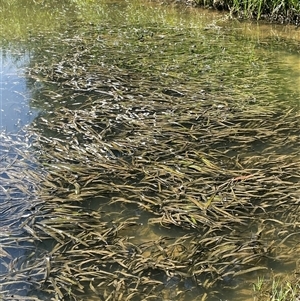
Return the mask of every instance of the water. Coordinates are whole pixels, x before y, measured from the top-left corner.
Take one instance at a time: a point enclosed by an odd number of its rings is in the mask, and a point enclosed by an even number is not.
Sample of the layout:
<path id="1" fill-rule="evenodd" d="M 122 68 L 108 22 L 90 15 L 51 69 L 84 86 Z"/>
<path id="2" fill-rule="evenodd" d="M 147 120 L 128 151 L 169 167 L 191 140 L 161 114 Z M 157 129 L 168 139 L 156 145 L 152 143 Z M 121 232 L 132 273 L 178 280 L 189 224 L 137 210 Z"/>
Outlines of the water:
<path id="1" fill-rule="evenodd" d="M 23 69 L 29 60 L 28 54 L 23 54 L 23 53 L 12 56 L 8 53 L 7 55 L 1 52 L 1 62 L 0 79 L 1 93 L 0 91 L 1 114 L 0 129 L 9 132 L 15 132 L 19 130 L 27 124 L 29 124 L 37 115 L 29 105 L 29 101 L 31 97 L 30 87 L 26 86 L 26 82 L 24 78 Z"/>
<path id="2" fill-rule="evenodd" d="M 201 120 L 201 104 L 213 103 L 222 126 L 230 116 L 228 112 L 243 110 L 255 114 L 266 114 L 266 122 L 272 122 L 268 114 L 273 110 L 278 113 L 278 108 L 298 110 L 300 97 L 299 31 L 291 26 L 268 25 L 229 20 L 225 14 L 172 5 L 166 6 L 144 1 L 103 1 L 86 5 L 83 1 L 61 1 L 53 5 L 19 2 L 3 5 L 7 18 L 2 20 L 3 35 L 1 39 L 1 130 L 13 134 L 25 127 L 37 132 L 44 140 L 49 139 L 49 149 L 39 151 L 42 158 L 35 166 L 37 171 L 46 169 L 52 177 L 41 176 L 40 181 L 53 181 L 58 187 L 39 188 L 38 179 L 29 185 L 36 187 L 30 198 L 24 197 L 26 205 L 19 217 L 25 219 L 29 211 L 34 217 L 29 225 L 34 230 L 35 219 L 40 227 L 44 219 L 53 226 L 63 224 L 53 236 L 40 242 L 27 231 L 28 244 L 37 247 L 36 259 L 28 250 L 29 262 L 24 266 L 35 267 L 32 278 L 47 274 L 47 257 L 59 280 L 67 271 L 60 274 L 60 262 L 65 263 L 64 252 L 57 256 L 52 249 L 56 247 L 55 239 L 61 240 L 59 233 L 68 227 L 63 218 L 73 221 L 77 208 L 73 210 L 71 217 L 63 214 L 75 204 L 69 200 L 79 198 L 83 217 L 77 219 L 80 226 L 85 215 L 92 225 L 101 208 L 101 219 L 115 230 L 118 226 L 118 221 L 133 217 L 138 224 L 118 231 L 117 238 L 128 247 L 155 241 L 162 244 L 176 263 L 181 252 L 172 248 L 171 242 L 191 233 L 201 237 L 202 231 L 156 224 L 157 212 L 148 204 L 141 208 L 133 202 L 142 194 L 152 200 L 171 197 L 166 192 L 169 186 L 179 198 L 187 191 L 201 187 L 194 178 L 189 182 L 196 184 L 178 184 L 184 172 L 191 172 L 183 163 L 192 157 L 184 143 L 171 140 L 179 133 L 193 146 L 194 120 Z M 205 297 L 210 291 L 209 284 L 196 286 L 194 277 L 179 276 L 171 271 L 154 275 L 155 280 L 163 282 L 162 294 L 164 299 L 189 300 Z M 288 129 L 287 138 L 290 142 L 276 148 L 264 137 L 241 151 L 241 143 L 228 139 L 227 144 L 213 146 L 219 151 L 232 151 L 233 158 L 257 156 L 272 146 L 274 153 L 284 155 L 297 152 L 299 129 Z M 256 273 L 232 280 L 230 274 L 214 287 L 220 293 L 208 300 L 240 300 L 242 291 L 227 290 L 226 286 L 240 285 L 246 292 L 242 300 L 252 299 L 248 283 L 255 280 L 260 273 Z M 142 167 L 146 174 L 132 172 L 128 177 L 119 177 L 110 163 L 117 161 L 116 171 L 123 175 L 123 165 L 133 162 Z M 151 195 L 141 183 L 154 174 L 159 190 Z M 34 287 L 33 292 L 16 285 L 21 294 L 37 295 L 45 300 L 49 297 L 43 294 L 43 286 Z M 254 220 L 244 231 L 243 239 L 250 240 L 258 230 Z M 86 282 L 87 290 L 82 296 L 91 300 L 99 298 L 92 283 Z M 26 160 L 20 158 L 20 183 L 32 178 L 26 172 Z M 27 144 L 28 161 L 35 160 L 29 156 L 39 144 L 31 146 L 25 135 L 17 137 Z M 93 130 L 101 134 L 102 149 L 88 135 Z M 130 199 L 134 204 L 105 204 L 119 198 Z M 92 156 L 96 157 L 101 164 L 93 179 Z M 194 170 L 201 167 L 194 153 L 189 164 Z M 280 263 L 267 259 L 265 266 L 279 270 Z M 196 248 L 189 237 L 179 248 Z M 106 183 L 105 163 L 115 177 Z M 79 135 L 73 130 L 88 117 L 92 121 L 79 129 Z M 76 239 L 72 238 L 69 245 L 61 248 L 77 249 Z M 170 146 L 168 153 L 159 145 L 165 139 Z M 141 120 L 153 120 L 150 128 L 141 126 Z M 146 248 L 141 254 L 148 260 L 153 252 Z M 72 150 L 88 152 L 72 158 Z M 174 128 L 164 128 L 159 124 L 168 125 L 165 120 L 171 122 Z M 91 186 L 81 187 L 82 176 Z M 18 256 L 16 250 L 7 249 L 13 258 Z M 25 252 L 21 246 L 17 248 L 19 256 Z M 61 146 L 69 144 L 70 154 Z M 54 215 L 48 220 L 47 212 L 52 210 Z M 156 156 L 151 155 L 151 146 L 155 148 Z M 55 201 L 65 205 L 52 207 Z M 279 241 L 285 229 L 278 231 Z M 57 217 L 56 225 L 49 222 Z M 56 160 L 50 156 L 56 151 Z M 110 270 L 117 269 L 113 262 Z M 258 165 L 253 158 L 252 167 Z M 299 156 L 294 158 L 295 163 L 299 162 Z M 281 269 L 287 271 L 287 263 Z M 131 130 L 129 125 L 137 123 Z M 214 162 L 226 166 L 225 162 Z M 36 201 L 37 207 L 30 205 Z M 134 186 L 137 192 L 130 191 Z"/>

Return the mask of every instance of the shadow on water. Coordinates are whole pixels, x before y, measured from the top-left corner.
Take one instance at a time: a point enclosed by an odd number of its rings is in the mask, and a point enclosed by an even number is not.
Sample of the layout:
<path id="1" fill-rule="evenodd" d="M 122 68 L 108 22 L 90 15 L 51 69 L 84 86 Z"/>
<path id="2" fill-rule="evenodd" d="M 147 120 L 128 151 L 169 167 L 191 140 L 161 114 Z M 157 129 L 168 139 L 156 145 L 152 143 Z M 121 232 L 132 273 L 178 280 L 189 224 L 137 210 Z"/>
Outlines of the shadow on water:
<path id="1" fill-rule="evenodd" d="M 298 254 L 300 189 L 299 124 L 299 75 L 297 34 L 288 37 L 273 28 L 268 36 L 262 36 L 259 29 L 248 23 L 230 22 L 226 16 L 174 5 L 166 6 L 144 1 L 103 1 L 95 2 L 73 1 L 71 6 L 65 1 L 54 9 L 39 3 L 33 4 L 32 10 L 40 29 L 29 23 L 30 32 L 14 30 L 18 40 L 11 39 L 12 32 L 8 30 L 2 48 L 8 53 L 2 65 L 3 129 L 1 133 L 0 210 L 1 220 L 0 267 L 1 299 L 6 300 L 130 300 L 220 300 L 227 298 L 234 300 L 252 300 L 251 284 L 261 275 L 268 277 L 270 271 L 287 273 L 298 266 L 294 255 Z M 24 83 L 9 72 L 18 43 L 31 54 L 22 56 L 21 63 L 27 65 Z M 19 108 L 20 125 L 28 124 L 16 133 L 14 113 L 11 113 L 10 101 Z M 10 98 L 14 90 L 23 98 Z M 38 109 L 39 115 L 27 115 Z M 12 5 L 9 12 L 14 16 Z"/>

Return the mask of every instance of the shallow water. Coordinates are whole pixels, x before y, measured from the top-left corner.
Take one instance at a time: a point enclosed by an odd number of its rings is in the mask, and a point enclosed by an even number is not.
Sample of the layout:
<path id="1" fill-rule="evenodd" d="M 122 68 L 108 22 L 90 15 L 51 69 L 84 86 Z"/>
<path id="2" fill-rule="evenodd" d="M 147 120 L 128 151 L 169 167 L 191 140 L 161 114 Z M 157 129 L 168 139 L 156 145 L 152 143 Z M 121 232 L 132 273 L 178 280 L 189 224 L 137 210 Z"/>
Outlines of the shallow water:
<path id="1" fill-rule="evenodd" d="M 197 239 L 204 234 L 197 228 L 157 223 L 158 214 L 149 203 L 137 207 L 137 199 L 147 197 L 153 202 L 169 199 L 168 190 L 174 190 L 174 195 L 184 195 L 183 186 L 187 185 L 188 194 L 202 186 L 191 169 L 200 171 L 200 163 L 211 167 L 211 161 L 197 160 L 197 153 L 190 154 L 188 144 L 194 153 L 199 142 L 199 152 L 206 150 L 225 152 L 224 162 L 213 162 L 227 167 L 231 157 L 242 161 L 250 169 L 259 166 L 254 157 L 265 153 L 273 165 L 272 156 L 283 156 L 276 161 L 281 166 L 290 166 L 285 155 L 291 155 L 295 165 L 299 163 L 299 129 L 280 124 L 277 129 L 274 120 L 280 121 L 280 109 L 285 112 L 291 122 L 297 126 L 300 93 L 299 30 L 289 26 L 269 25 L 230 20 L 225 14 L 172 5 L 168 6 L 142 1 L 102 1 L 86 4 L 80 0 L 71 5 L 66 0 L 49 7 L 42 2 L 29 4 L 19 1 L 3 8 L 11 18 L 3 21 L 1 79 L 1 129 L 9 133 L 17 132 L 26 125 L 25 134 L 17 137 L 26 145 L 26 129 L 38 133 L 42 141 L 25 147 L 28 158 L 20 161 L 20 171 L 26 170 L 26 160 L 35 162 L 35 173 L 41 172 L 40 181 L 53 181 L 59 188 L 40 188 L 36 179 L 32 184 L 35 192 L 25 199 L 27 206 L 18 216 L 26 221 L 29 212 L 35 216 L 29 224 L 34 230 L 35 220 L 39 226 L 49 223 L 58 214 L 57 224 L 67 225 L 63 212 L 72 212 L 71 221 L 77 211 L 67 211 L 79 197 L 82 214 L 95 223 L 91 210 L 113 229 L 117 228 L 118 222 L 133 218 L 136 224 L 118 231 L 117 238 L 127 246 L 142 244 L 144 259 L 149 259 L 160 250 L 160 242 L 172 255 L 174 262 L 181 262 L 179 250 L 173 250 L 171 243 L 187 235 L 196 235 Z M 209 300 L 252 300 L 251 285 L 261 274 L 257 271 L 232 279 L 230 274 L 212 287 L 201 278 L 180 276 L 170 268 L 169 272 L 160 272 L 150 277 L 164 284 L 160 292 L 163 300 L 199 300 L 207 295 Z M 38 248 L 37 258 L 31 256 L 27 266 L 33 266 L 36 259 L 36 282 L 47 272 L 48 251 L 51 255 L 53 275 L 67 275 L 65 270 L 60 271 L 59 264 L 65 260 L 63 251 L 60 258 L 54 251 L 56 235 L 38 241 L 27 228 L 25 236 Z M 201 130 L 198 120 L 205 126 L 218 120 L 225 134 L 213 146 L 206 142 L 194 128 Z M 295 262 L 288 262 L 266 258 L 264 263 L 267 268 L 286 272 L 295 266 Z M 262 213 L 258 212 L 258 220 L 242 228 L 241 238 L 247 241 L 256 233 Z M 37 295 L 46 301 L 45 289 L 52 286 L 26 286 L 19 294 Z M 93 123 L 104 138 L 100 148 L 89 135 Z M 299 190 L 298 183 L 293 190 L 290 184 L 299 178 L 298 174 L 286 184 L 288 193 L 294 201 Z M 202 106 L 215 109 L 216 120 L 202 119 Z M 80 298 L 99 299 L 92 282 Z M 262 138 L 245 144 L 241 140 L 243 130 Z M 264 122 L 272 124 L 274 131 L 261 133 L 255 129 L 260 126 L 264 129 Z M 194 238 L 187 237 L 181 248 L 195 248 Z M 261 181 L 265 185 L 263 176 L 259 174 L 256 181 L 245 187 L 250 190 Z M 242 126 L 252 119 L 261 123 L 246 130 Z M 237 138 L 226 138 L 226 130 L 232 125 Z M 143 244 L 158 242 L 157 250 L 143 248 Z M 275 146 L 271 140 L 277 130 L 281 145 Z M 275 194 L 262 199 L 267 208 L 274 199 Z M 155 187 L 152 193 L 146 184 L 153 175 Z M 93 170 L 92 156 L 100 162 L 99 171 Z M 78 188 L 82 176 L 92 185 Z M 72 239 L 69 255 L 77 248 L 76 239 Z M 16 250 L 23 254 L 22 245 L 11 251 L 12 258 L 16 257 Z M 5 150 L 1 155 L 9 155 L 9 140 L 5 140 Z M 3 215 L 2 227 L 8 227 L 7 216 Z M 277 171 L 271 175 L 276 182 L 281 175 Z M 278 233 L 279 241 L 286 230 L 285 225 Z M 55 215 L 48 220 L 47 212 L 52 210 Z M 69 144 L 70 155 L 61 147 Z M 32 182 L 31 175 L 25 173 L 24 179 Z M 132 168 L 127 177 L 122 168 Z M 71 155 L 78 146 L 78 158 Z M 212 135 L 219 135 L 218 131 L 212 126 Z M 33 201 L 39 204 L 35 209 L 30 208 Z M 273 233 L 273 226 L 268 224 L 268 233 Z M 244 118 L 237 114 L 244 111 L 248 114 Z M 193 175 L 186 182 L 184 173 Z M 109 167 L 114 177 L 109 182 Z M 235 112 L 240 123 L 234 124 Z M 261 173 L 270 170 L 262 166 Z M 65 205 L 52 207 L 55 202 Z M 67 180 L 60 183 L 60 175 Z M 3 192 L 1 201 L 7 201 Z M 43 274 L 39 268 L 39 264 L 44 267 Z M 287 143 L 281 136 L 286 133 Z M 267 234 L 263 241 L 269 243 Z M 110 269 L 117 269 L 113 262 Z M 16 163 L 8 162 L 9 168 Z M 117 202 L 113 204 L 106 204 L 112 200 Z M 269 187 L 272 193 L 275 184 Z M 140 166 L 144 174 L 135 167 Z M 31 151 L 37 158 L 31 158 Z M 167 154 L 165 144 L 169 145 Z M 228 229 L 222 235 L 228 235 Z M 117 201 L 124 198 L 124 203 Z"/>
<path id="2" fill-rule="evenodd" d="M 5 54 L 1 52 L 0 55 L 1 57 L 0 72 L 1 102 L 0 129 L 9 132 L 15 132 L 19 130 L 24 126 L 32 121 L 37 116 L 30 107 L 29 104 L 29 100 L 31 97 L 31 93 L 26 84 L 23 72 L 23 68 L 29 61 L 28 55 L 22 53 L 13 57 L 9 53 Z"/>

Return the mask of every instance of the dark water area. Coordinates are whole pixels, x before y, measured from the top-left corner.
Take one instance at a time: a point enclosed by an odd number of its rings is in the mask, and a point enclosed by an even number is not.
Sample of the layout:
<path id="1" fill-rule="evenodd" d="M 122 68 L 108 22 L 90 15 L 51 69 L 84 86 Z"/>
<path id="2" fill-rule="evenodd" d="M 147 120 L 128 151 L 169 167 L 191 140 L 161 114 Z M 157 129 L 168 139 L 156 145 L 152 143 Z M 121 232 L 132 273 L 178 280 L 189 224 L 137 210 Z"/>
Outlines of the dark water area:
<path id="1" fill-rule="evenodd" d="M 299 105 L 300 101 L 300 34 L 294 27 L 234 21 L 224 14 L 177 5 L 162 5 L 149 1 L 79 1 L 51 1 L 52 5 L 39 1 L 2 1 L 1 11 L 6 17 L 1 21 L 1 62 L 0 85 L 1 93 L 0 152 L 1 158 L 0 181 L 0 300 L 256 300 L 252 287 L 260 276 L 270 280 L 273 274 L 287 275 L 298 270 L 297 255 L 299 251 L 300 153 Z"/>

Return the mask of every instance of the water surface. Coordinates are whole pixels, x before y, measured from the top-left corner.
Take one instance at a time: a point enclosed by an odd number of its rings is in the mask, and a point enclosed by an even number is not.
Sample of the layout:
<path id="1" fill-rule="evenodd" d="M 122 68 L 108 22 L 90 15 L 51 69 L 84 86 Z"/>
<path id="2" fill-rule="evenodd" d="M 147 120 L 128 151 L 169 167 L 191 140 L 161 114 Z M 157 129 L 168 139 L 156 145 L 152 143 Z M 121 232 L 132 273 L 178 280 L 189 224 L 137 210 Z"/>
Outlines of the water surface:
<path id="1" fill-rule="evenodd" d="M 297 212 L 285 213 L 290 203 L 297 204 L 299 197 L 299 104 L 300 96 L 299 31 L 293 27 L 234 21 L 224 14 L 176 5 L 167 6 L 145 1 L 102 1 L 86 3 L 82 1 L 53 1 L 53 5 L 37 2 L 18 1 L 3 5 L 2 10 L 7 17 L 2 20 L 1 108 L 2 154 L 5 169 L 1 174 L 4 189 L 1 195 L 3 232 L 11 231 L 1 244 L 5 252 L 1 282 L 5 286 L 4 301 L 11 292 L 47 300 L 51 294 L 56 300 L 107 299 L 154 298 L 181 300 L 220 300 L 226 298 L 231 300 L 252 299 L 251 284 L 261 275 L 268 277 L 269 271 L 288 272 L 296 266 L 293 256 L 298 250 L 294 245 L 298 225 Z M 237 216 L 230 225 L 225 224 L 226 216 L 218 215 L 226 209 L 227 219 Z M 236 209 L 226 205 L 237 200 Z M 273 248 L 276 238 L 279 252 Z M 7 209 L 12 201 L 15 210 Z M 207 210 L 209 218 L 201 214 Z M 6 272 L 11 282 L 7 284 Z M 19 205 L 22 197 L 25 205 Z"/>

